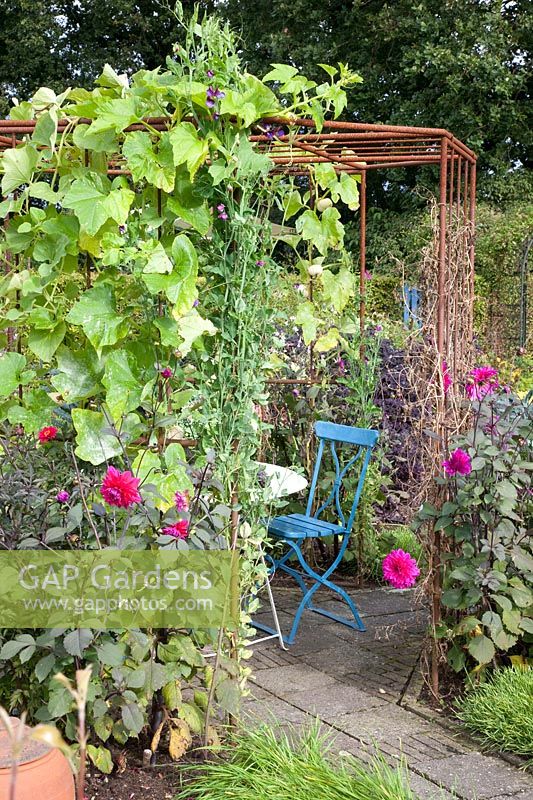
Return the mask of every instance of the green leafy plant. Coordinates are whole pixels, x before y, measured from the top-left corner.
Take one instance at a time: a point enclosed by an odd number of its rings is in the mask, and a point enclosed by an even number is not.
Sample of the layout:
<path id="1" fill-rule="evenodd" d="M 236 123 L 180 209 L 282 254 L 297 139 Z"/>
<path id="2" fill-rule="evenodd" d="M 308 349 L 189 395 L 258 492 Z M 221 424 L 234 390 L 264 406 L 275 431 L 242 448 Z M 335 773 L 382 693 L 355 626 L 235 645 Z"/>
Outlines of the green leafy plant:
<path id="1" fill-rule="evenodd" d="M 394 769 L 389 767 L 383 759 L 376 758 L 369 764 L 364 764 L 348 754 L 334 758 L 328 752 L 330 746 L 316 725 L 300 734 L 266 726 L 256 730 L 240 734 L 229 743 L 224 760 L 208 762 L 201 767 L 198 775 L 177 796 L 177 800 L 218 800 L 230 793 L 233 797 L 248 800 L 252 796 L 261 800 L 274 797 L 303 800 L 319 792 L 322 800 L 340 800 L 348 797 L 352 800 L 415 800 L 409 787 L 405 770 L 401 767 Z"/>
<path id="2" fill-rule="evenodd" d="M 415 533 L 408 527 L 404 525 L 387 525 L 377 522 L 374 526 L 371 534 L 365 538 L 364 564 L 366 576 L 380 584 L 383 580 L 382 563 L 384 558 L 393 550 L 400 549 L 411 554 L 420 568 L 424 561 L 423 548 Z"/>
<path id="3" fill-rule="evenodd" d="M 533 424 L 531 396 L 521 400 L 506 387 L 499 388 L 496 369 L 485 367 L 473 371 L 467 390 L 471 398 L 471 412 L 474 422 L 473 428 L 454 443 L 458 446 L 443 463 L 446 478 L 438 478 L 448 497 L 438 509 L 427 504 L 419 512 L 419 522 L 429 520 L 448 538 L 449 550 L 445 557 L 443 605 L 456 612 L 456 620 L 451 615 L 436 634 L 452 643 L 447 655 L 451 666 L 458 671 L 473 663 L 478 669 L 503 653 L 527 651 L 533 640 L 533 554 L 529 532 L 532 516 L 531 474 L 533 470 L 531 451 Z"/>
<path id="4" fill-rule="evenodd" d="M 273 331 L 273 302 L 278 272 L 270 212 L 296 217 L 296 246 L 326 259 L 342 248 L 344 232 L 340 212 L 331 205 L 315 213 L 312 189 L 297 200 L 295 182 L 275 172 L 268 145 L 261 151 L 249 136 L 262 131 L 273 147 L 284 136 L 291 146 L 299 115 L 312 116 L 319 129 L 326 115 L 340 115 L 347 102 L 346 89 L 362 80 L 344 65 L 322 68 L 327 78 L 319 85 L 291 66 L 277 64 L 262 81 L 243 70 L 233 33 L 215 17 L 200 17 L 197 7 L 188 20 L 177 2 L 175 17 L 183 36 L 164 68 L 142 69 L 128 78 L 106 64 L 93 89 L 76 88 L 57 94 L 46 86 L 11 110 L 11 118 L 35 122 L 33 133 L 2 153 L 2 218 L 9 217 L 0 237 L 2 327 L 0 333 L 0 420 L 5 424 L 2 509 L 5 547 L 232 548 L 242 554 L 241 584 L 244 591 L 263 577 L 257 546 L 264 536 L 264 506 L 253 461 L 261 439 L 257 409 L 265 402 L 265 381 Z M 0 651 L 1 685 L 12 705 L 23 702 L 39 721 L 57 721 L 69 739 L 76 733 L 68 688 L 50 682 L 55 671 L 70 675 L 81 659 L 94 666 L 86 717 L 93 741 L 124 743 L 151 723 L 155 734 L 162 715 L 178 721 L 183 737 L 208 731 L 214 705 L 224 713 L 234 715 L 248 670 L 239 663 L 250 617 L 243 612 L 241 637 L 222 632 L 60 631 L 5 633 Z M 348 268 L 324 271 L 320 292 L 340 314 L 348 302 L 353 281 Z M 334 200 L 356 207 L 357 180 L 322 169 L 315 183 Z M 118 505 L 104 487 L 113 468 L 130 484 L 131 501 Z M 180 688 L 197 678 L 202 687 L 191 702 L 183 700 Z M 218 648 L 214 669 L 206 665 L 200 650 L 207 644 Z M 324 320 L 325 352 L 338 342 Z M 184 436 L 198 443 L 193 457 L 180 444 Z M 268 115 L 285 115 L 286 125 L 272 127 Z M 186 511 L 177 507 L 176 494 L 188 498 Z M 109 758 L 99 750 L 98 763 L 109 766 Z M 13 692 L 13 678 L 27 676 Z M 33 461 L 31 470 L 24 471 L 24 459 Z"/>
<path id="5" fill-rule="evenodd" d="M 457 715 L 466 727 L 488 747 L 506 751 L 524 756 L 533 763 L 533 734 L 531 723 L 533 712 L 533 670 L 521 666 L 496 670 L 483 682 L 469 688 L 465 695 L 458 703 Z"/>

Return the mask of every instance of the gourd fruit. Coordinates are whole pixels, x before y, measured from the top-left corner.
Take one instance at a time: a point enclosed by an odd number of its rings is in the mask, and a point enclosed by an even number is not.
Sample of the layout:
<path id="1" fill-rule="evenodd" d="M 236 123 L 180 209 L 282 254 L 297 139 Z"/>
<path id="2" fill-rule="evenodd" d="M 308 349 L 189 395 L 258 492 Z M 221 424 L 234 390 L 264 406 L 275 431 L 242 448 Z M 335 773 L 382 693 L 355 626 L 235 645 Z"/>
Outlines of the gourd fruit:
<path id="1" fill-rule="evenodd" d="M 323 197 L 318 200 L 316 206 L 317 210 L 321 213 L 327 209 L 328 208 L 332 207 L 333 204 L 331 199 L 327 197 Z"/>

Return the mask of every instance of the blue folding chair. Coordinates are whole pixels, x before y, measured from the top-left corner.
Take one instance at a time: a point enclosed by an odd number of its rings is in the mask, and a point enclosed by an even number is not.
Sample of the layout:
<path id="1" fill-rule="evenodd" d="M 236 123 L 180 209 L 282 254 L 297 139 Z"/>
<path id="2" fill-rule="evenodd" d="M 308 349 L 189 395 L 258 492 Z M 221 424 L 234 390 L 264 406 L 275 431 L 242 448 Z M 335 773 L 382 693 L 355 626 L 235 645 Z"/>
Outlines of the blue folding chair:
<path id="1" fill-rule="evenodd" d="M 308 609 L 360 631 L 366 630 L 355 604 L 346 591 L 329 579 L 341 561 L 348 545 L 371 454 L 379 435 L 377 431 L 318 421 L 315 427 L 316 434 L 320 442 L 305 514 L 291 514 L 272 518 L 267 531 L 277 540 L 287 545 L 287 550 L 280 558 L 272 558 L 273 570 L 279 569 L 295 578 L 304 595 L 297 609 L 289 636 L 284 639 L 288 645 L 294 642 L 303 611 Z M 341 539 L 337 555 L 324 573 L 319 574 L 308 564 L 301 550 L 302 544 L 308 539 L 338 535 Z M 313 508 L 323 456 L 327 443 L 330 447 L 335 471 L 335 478 L 329 495 L 313 514 Z M 320 587 L 329 588 L 346 602 L 353 616 L 354 621 L 313 605 L 312 598 Z M 341 496 L 343 481 L 351 468 L 359 469 L 355 494 L 347 521 L 342 507 Z M 358 449 L 342 469 L 336 445 L 343 443 Z M 331 506 L 339 523 L 328 522 L 319 517 Z M 254 627 L 269 633 L 275 633 L 270 627 L 254 621 Z M 287 562 L 295 555 L 302 569 L 296 569 Z M 305 581 L 311 580 L 312 584 L 309 589 Z"/>

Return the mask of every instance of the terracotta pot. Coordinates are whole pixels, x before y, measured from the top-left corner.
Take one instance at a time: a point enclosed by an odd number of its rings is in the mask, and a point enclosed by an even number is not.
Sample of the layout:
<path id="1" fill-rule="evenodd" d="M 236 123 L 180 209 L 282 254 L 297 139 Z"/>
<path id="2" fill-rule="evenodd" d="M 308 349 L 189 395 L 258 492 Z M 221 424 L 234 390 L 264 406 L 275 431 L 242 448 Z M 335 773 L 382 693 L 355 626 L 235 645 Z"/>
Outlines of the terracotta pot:
<path id="1" fill-rule="evenodd" d="M 73 776 L 68 762 L 64 755 L 58 750 L 36 741 L 32 741 L 29 737 L 31 729 L 26 726 L 27 733 L 21 755 L 18 760 L 18 765 L 15 800 L 74 800 L 75 792 Z M 0 800 L 9 800 L 12 758 L 10 740 L 3 726 L 0 730 Z M 12 726 L 20 725 L 20 720 L 11 717 Z"/>

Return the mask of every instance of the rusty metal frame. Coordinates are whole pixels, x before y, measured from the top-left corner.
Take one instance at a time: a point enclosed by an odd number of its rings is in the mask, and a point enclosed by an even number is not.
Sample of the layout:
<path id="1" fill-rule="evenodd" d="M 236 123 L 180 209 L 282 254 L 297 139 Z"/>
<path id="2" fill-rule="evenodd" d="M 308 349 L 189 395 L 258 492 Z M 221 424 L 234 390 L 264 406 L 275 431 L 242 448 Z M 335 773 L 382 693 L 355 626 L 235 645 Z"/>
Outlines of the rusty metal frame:
<path id="1" fill-rule="evenodd" d="M 256 125 L 250 138 L 275 164 L 275 171 L 288 175 L 308 175 L 311 165 L 330 162 L 337 171 L 360 176 L 360 193 L 359 322 L 361 333 L 365 331 L 366 317 L 365 279 L 366 265 L 366 178 L 369 170 L 400 168 L 433 165 L 439 169 L 438 212 L 439 235 L 437 259 L 436 346 L 439 358 L 445 358 L 456 379 L 458 364 L 462 364 L 464 350 L 473 334 L 474 266 L 474 231 L 476 204 L 476 154 L 445 129 L 326 121 L 319 132 L 313 120 L 278 117 L 266 118 Z M 431 598 L 433 626 L 439 624 L 441 609 L 441 544 L 439 532 L 433 532 L 431 551 L 432 563 Z M 0 151 L 15 147 L 33 133 L 36 121 L 0 120 Z M 463 284 L 452 278 L 452 259 L 448 235 L 454 225 L 463 237 L 460 258 L 465 267 L 461 273 Z M 449 325 L 449 316 L 458 306 L 458 298 L 462 291 L 468 299 L 462 328 L 466 337 L 457 337 L 457 326 Z M 147 119 L 125 130 L 165 131 L 172 123 L 168 117 Z M 317 383 L 311 347 L 308 380 L 279 379 L 270 382 L 291 385 Z M 435 639 L 432 655 L 431 675 L 433 693 L 438 695 L 438 647 Z M 108 175 L 129 174 L 123 161 L 118 155 L 108 162 Z M 80 123 L 92 123 L 90 119 L 64 119 L 59 121 L 58 133 L 63 134 Z M 442 395 L 439 412 L 440 424 L 445 432 L 446 402 Z M 453 340 L 449 341 L 449 331 L 454 331 Z M 90 284 L 90 263 L 86 279 Z M 8 332 L 8 346 L 14 346 Z M 272 136 L 272 129 L 277 127 L 278 133 Z M 235 521 L 232 517 L 232 528 L 236 530 Z"/>
<path id="2" fill-rule="evenodd" d="M 463 342 L 447 342 L 448 324 L 448 310 L 452 304 L 448 295 L 450 268 L 450 257 L 447 246 L 448 230 L 453 223 L 453 214 L 463 223 L 465 231 L 464 257 L 468 259 L 468 294 L 473 299 L 474 265 L 474 231 L 476 200 L 476 154 L 446 129 L 331 121 L 325 121 L 319 132 L 313 120 L 298 118 L 268 117 L 256 125 L 250 138 L 275 164 L 274 171 L 289 175 L 308 175 L 310 166 L 322 163 L 331 163 L 336 171 L 360 176 L 359 326 L 363 333 L 366 320 L 365 300 L 366 244 L 366 177 L 369 170 L 401 168 L 433 165 L 439 168 L 439 235 L 438 258 L 437 345 L 440 354 L 451 361 L 450 367 L 455 372 L 455 348 L 462 348 Z M 0 151 L 15 147 L 34 132 L 35 120 L 0 120 Z M 148 119 L 128 127 L 125 132 L 136 130 L 165 131 L 172 122 L 166 117 Z M 119 155 L 108 162 L 108 174 L 112 176 L 129 173 Z M 64 118 L 58 122 L 58 135 L 81 123 L 90 124 L 92 120 Z M 315 383 L 314 365 L 311 359 L 309 381 Z M 284 132 L 282 136 L 270 132 L 276 127 Z"/>

